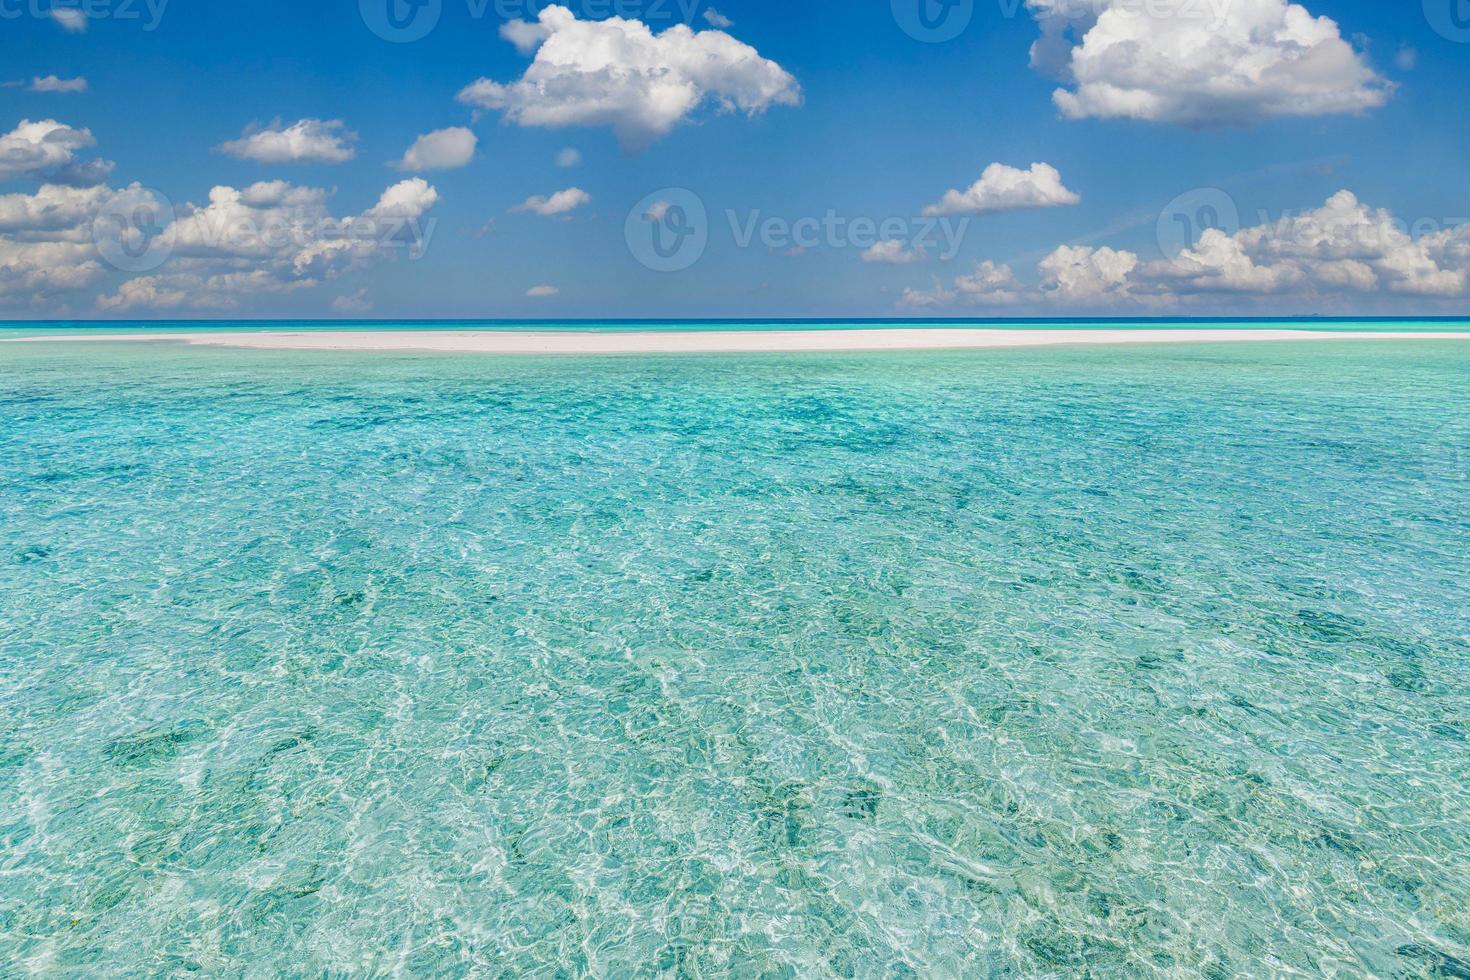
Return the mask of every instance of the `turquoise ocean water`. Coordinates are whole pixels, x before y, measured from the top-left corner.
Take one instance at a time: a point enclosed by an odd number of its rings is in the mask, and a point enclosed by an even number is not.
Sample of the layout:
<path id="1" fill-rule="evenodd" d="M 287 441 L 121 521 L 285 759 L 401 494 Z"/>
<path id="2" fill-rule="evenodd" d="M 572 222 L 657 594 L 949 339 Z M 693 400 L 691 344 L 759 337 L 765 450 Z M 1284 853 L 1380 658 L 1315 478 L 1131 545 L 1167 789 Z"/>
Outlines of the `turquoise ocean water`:
<path id="1" fill-rule="evenodd" d="M 1326 318 L 1185 320 L 1166 318 L 1129 320 L 1084 318 L 1064 320 L 927 319 L 916 321 L 782 319 L 762 320 L 626 320 L 616 321 L 480 320 L 444 321 L 332 320 L 270 321 L 225 319 L 158 321 L 52 321 L 46 322 L 0 321 L 0 337 L 89 336 L 139 332 L 160 333 L 370 330 L 427 331 L 455 330 L 498 331 L 697 332 L 747 329 L 828 330 L 881 327 L 1032 329 L 1155 329 L 1175 326 L 1193 329 L 1288 329 L 1343 332 L 1459 332 L 1470 330 L 1470 322 L 1453 317 L 1348 319 Z"/>
<path id="2" fill-rule="evenodd" d="M 1466 977 L 1470 959 L 1470 343 L 1405 341 L 867 355 L 554 359 L 250 352 L 102 342 L 0 346 L 0 975 L 981 976 L 1305 976 Z"/>

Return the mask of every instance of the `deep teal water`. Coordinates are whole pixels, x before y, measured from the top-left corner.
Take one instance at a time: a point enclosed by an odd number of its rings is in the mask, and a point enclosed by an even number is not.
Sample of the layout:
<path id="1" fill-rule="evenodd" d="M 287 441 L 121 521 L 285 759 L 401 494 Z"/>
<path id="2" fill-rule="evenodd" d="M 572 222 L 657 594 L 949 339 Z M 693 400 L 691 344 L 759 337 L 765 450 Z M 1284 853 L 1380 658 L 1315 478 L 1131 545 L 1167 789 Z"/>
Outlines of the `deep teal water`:
<path id="1" fill-rule="evenodd" d="M 110 344 L 0 345 L 0 974 L 106 975 L 969 976 L 1467 976 L 1470 946 L 1470 345 L 1442 341 L 922 354 L 544 360 L 250 352 Z"/>

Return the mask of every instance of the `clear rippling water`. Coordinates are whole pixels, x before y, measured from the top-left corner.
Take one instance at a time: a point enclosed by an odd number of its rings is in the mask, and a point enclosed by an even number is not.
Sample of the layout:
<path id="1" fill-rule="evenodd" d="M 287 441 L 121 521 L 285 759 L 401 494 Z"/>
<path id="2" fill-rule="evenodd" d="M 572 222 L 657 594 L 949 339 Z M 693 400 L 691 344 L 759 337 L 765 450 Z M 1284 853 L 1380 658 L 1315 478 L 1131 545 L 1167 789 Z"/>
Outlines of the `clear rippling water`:
<path id="1" fill-rule="evenodd" d="M 542 360 L 247 352 L 112 344 L 0 345 L 0 973 L 576 976 L 1470 976 L 1470 345 L 1432 341 L 867 355 Z"/>

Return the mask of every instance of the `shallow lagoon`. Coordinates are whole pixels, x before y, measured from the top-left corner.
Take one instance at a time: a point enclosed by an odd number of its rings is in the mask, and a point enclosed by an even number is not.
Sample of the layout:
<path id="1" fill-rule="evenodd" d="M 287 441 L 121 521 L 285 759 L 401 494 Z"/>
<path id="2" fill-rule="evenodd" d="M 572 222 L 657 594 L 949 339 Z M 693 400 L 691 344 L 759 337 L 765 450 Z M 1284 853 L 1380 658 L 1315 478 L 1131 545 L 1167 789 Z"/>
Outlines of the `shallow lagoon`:
<path id="1" fill-rule="evenodd" d="M 551 360 L 246 352 L 108 343 L 0 346 L 0 964 L 65 972 L 432 972 L 834 976 L 1099 974 L 1466 976 L 1470 954 L 1470 349 L 1429 341 L 917 354 Z"/>

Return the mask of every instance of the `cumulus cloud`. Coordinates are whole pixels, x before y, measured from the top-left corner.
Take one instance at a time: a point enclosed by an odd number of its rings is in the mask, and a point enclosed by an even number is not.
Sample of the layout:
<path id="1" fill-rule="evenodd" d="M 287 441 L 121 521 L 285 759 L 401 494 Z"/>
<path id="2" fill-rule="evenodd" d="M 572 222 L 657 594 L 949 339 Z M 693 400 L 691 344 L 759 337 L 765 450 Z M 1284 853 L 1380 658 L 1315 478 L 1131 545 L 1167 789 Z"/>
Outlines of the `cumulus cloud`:
<path id="1" fill-rule="evenodd" d="M 501 31 L 525 53 L 535 52 L 535 58 L 520 80 L 504 84 L 483 77 L 459 92 L 460 101 L 478 108 L 503 112 L 507 120 L 526 127 L 611 126 L 625 147 L 642 148 L 663 136 L 705 104 L 754 116 L 776 105 L 799 105 L 802 93 L 797 82 L 783 67 L 727 34 L 714 30 L 698 32 L 680 23 L 656 35 L 641 21 L 614 17 L 598 21 L 581 21 L 566 7 L 550 6 L 542 10 L 535 24 L 515 20 Z"/>
<path id="2" fill-rule="evenodd" d="M 0 234 L 0 302 L 28 301 L 38 303 L 57 293 L 84 287 L 95 281 L 102 274 L 103 269 L 90 242 L 84 244 L 63 241 L 21 243 Z"/>
<path id="3" fill-rule="evenodd" d="M 359 215 L 340 218 L 332 216 L 326 204 L 329 192 L 279 181 L 261 182 L 242 189 L 222 185 L 212 189 L 208 205 L 182 207 L 174 221 L 161 233 L 160 244 L 172 256 L 159 274 L 132 279 L 112 295 L 98 297 L 99 308 L 114 311 L 149 308 L 234 309 L 245 296 L 287 293 L 320 285 L 350 270 L 364 268 L 398 252 L 421 253 L 433 231 L 421 222 L 439 199 L 437 191 L 421 178 L 412 178 L 386 189 L 376 204 Z"/>
<path id="4" fill-rule="evenodd" d="M 734 22 L 729 18 L 722 14 L 713 7 L 709 7 L 702 14 L 704 20 L 713 27 L 721 30 L 725 30 L 734 26 Z"/>
<path id="5" fill-rule="evenodd" d="M 897 265 L 906 265 L 924 261 L 927 257 L 927 251 L 921 247 L 910 247 L 900 240 L 894 239 L 878 242 L 862 253 L 861 259 L 866 263 L 873 263 Z"/>
<path id="6" fill-rule="evenodd" d="M 212 190 L 207 206 L 186 206 L 161 235 L 162 246 L 172 254 L 166 273 L 148 278 L 141 286 L 98 301 L 105 309 L 125 309 L 161 303 L 164 294 L 184 292 L 188 305 L 208 309 L 231 308 L 245 295 L 283 293 L 318 285 L 352 269 L 362 268 L 398 251 L 422 249 L 428 232 L 416 224 L 439 199 L 436 191 L 419 178 L 389 187 L 374 206 L 356 217 L 335 218 L 326 207 L 327 191 L 294 186 L 283 181 L 258 183 L 241 190 L 223 185 Z"/>
<path id="7" fill-rule="evenodd" d="M 29 86 L 29 91 L 36 93 L 65 94 L 85 93 L 88 89 L 88 83 L 85 77 L 80 77 L 69 79 L 63 79 L 53 74 L 48 76 L 33 78 Z"/>
<path id="8" fill-rule="evenodd" d="M 1131 0 L 1026 0 L 1042 31 L 1032 50 L 1032 65 L 1062 79 L 1067 86 L 1053 93 L 1056 105 L 1067 118 L 1121 118 L 1189 124 L 1244 124 L 1275 117 L 1312 116 L 1358 112 L 1382 106 L 1394 90 L 1341 35 L 1338 24 L 1287 0 L 1235 0 L 1222 4 L 1180 0 L 1143 4 Z"/>
<path id="9" fill-rule="evenodd" d="M 15 130 L 0 136 L 0 181 L 10 180 L 20 177 L 52 174 L 73 166 L 77 152 L 95 146 L 95 140 L 89 129 L 75 129 L 53 120 L 32 121 L 24 119 Z"/>
<path id="10" fill-rule="evenodd" d="M 337 313 L 347 315 L 363 315 L 372 311 L 374 305 L 368 294 L 368 290 L 364 287 L 355 293 L 335 297 L 332 303 L 332 310 Z"/>
<path id="11" fill-rule="evenodd" d="M 88 26 L 88 19 L 86 14 L 83 10 L 73 7 L 53 7 L 50 11 L 50 15 L 67 33 L 84 33 Z"/>
<path id="12" fill-rule="evenodd" d="M 516 19 L 503 24 L 499 31 L 501 37 L 514 45 L 521 54 L 529 56 L 550 36 L 550 29 L 542 22 L 532 22 Z"/>
<path id="13" fill-rule="evenodd" d="M 591 196 L 581 189 L 574 187 L 559 191 L 548 196 L 537 195 L 529 198 L 521 204 L 511 209 L 513 213 L 522 212 L 532 213 L 545 217 L 551 217 L 564 215 L 592 201 Z"/>
<path id="14" fill-rule="evenodd" d="M 556 165 L 561 168 L 571 168 L 581 165 L 583 158 L 579 150 L 570 147 L 559 151 L 556 157 Z"/>
<path id="15" fill-rule="evenodd" d="M 422 178 L 403 180 L 386 189 L 374 204 L 359 214 L 336 218 L 327 207 L 330 192 L 277 180 L 253 184 L 243 189 L 220 185 L 211 191 L 208 204 L 174 208 L 137 182 L 121 189 L 61 180 L 88 168 L 104 173 L 109 165 L 77 161 L 74 153 L 95 143 L 90 133 L 49 121 L 27 122 L 0 138 L 0 163 L 6 176 L 35 176 L 42 182 L 35 192 L 0 194 L 0 305 L 41 305 L 59 295 L 89 287 L 108 276 L 125 277 L 113 293 L 97 297 L 100 310 L 171 309 L 229 310 L 248 297 L 307 289 L 400 253 L 421 255 L 432 237 L 435 222 L 426 215 L 439 202 L 438 192 Z"/>
<path id="16" fill-rule="evenodd" d="M 559 288 L 549 285 L 537 285 L 527 291 L 526 296 L 530 298 L 549 298 L 557 296 L 560 292 Z"/>
<path id="17" fill-rule="evenodd" d="M 1150 277 L 1176 291 L 1254 293 L 1275 293 L 1290 289 L 1321 293 L 1330 291 L 1385 292 L 1430 297 L 1460 296 L 1466 294 L 1470 269 L 1465 248 L 1470 245 L 1470 227 L 1429 228 L 1417 237 L 1388 210 L 1371 208 L 1346 189 L 1330 197 L 1322 207 L 1228 235 L 1219 229 L 1208 229 L 1195 246 L 1147 269 Z"/>
<path id="18" fill-rule="evenodd" d="M 996 306 L 1014 303 L 1021 298 L 1023 288 L 1009 266 L 989 261 L 978 263 L 973 273 L 956 277 L 948 288 L 936 280 L 931 291 L 906 289 L 900 305 L 916 308 L 925 308 L 955 305 L 974 306 Z"/>
<path id="19" fill-rule="evenodd" d="M 1131 252 L 1085 246 L 1061 246 L 1040 262 L 1041 292 L 1047 299 L 1064 303 L 1114 301 L 1126 298 L 1132 286 L 1130 276 L 1139 264 L 1138 256 Z"/>
<path id="20" fill-rule="evenodd" d="M 132 215 L 152 202 L 148 192 L 136 184 L 118 191 L 100 186 L 81 188 L 47 183 L 34 194 L 19 193 L 0 195 L 0 305 L 39 304 L 59 294 L 89 286 L 103 276 L 106 270 L 94 240 L 93 223 L 103 211 Z"/>
<path id="21" fill-rule="evenodd" d="M 198 309 L 221 310 L 230 309 L 230 304 L 217 295 L 206 291 L 204 278 L 197 276 L 178 275 L 169 277 L 153 276 L 135 278 L 122 283 L 114 294 L 99 296 L 97 302 L 98 309 L 105 311 L 123 311 L 137 309 L 172 311 L 187 307 Z"/>
<path id="22" fill-rule="evenodd" d="M 916 307 L 960 306 L 977 302 L 1024 302 L 1090 309 L 1126 308 L 1238 309 L 1243 302 L 1269 309 L 1301 311 L 1348 303 L 1356 309 L 1412 299 L 1427 302 L 1470 299 L 1470 225 L 1429 222 L 1416 229 L 1386 210 L 1372 208 L 1347 191 L 1340 191 L 1317 208 L 1232 232 L 1208 228 L 1195 244 L 1160 260 L 1145 262 L 1134 252 L 1106 247 L 1062 245 L 1039 262 L 1037 287 L 1027 291 L 1011 277 L 1009 268 L 985 263 L 974 277 L 905 293 L 904 304 Z"/>
<path id="23" fill-rule="evenodd" d="M 48 184 L 40 187 L 36 194 L 0 194 L 0 234 L 9 234 L 28 239 L 42 239 L 65 234 L 87 236 L 91 220 L 117 192 L 100 185 L 82 188 L 63 185 Z"/>
<path id="24" fill-rule="evenodd" d="M 247 128 L 241 138 L 221 144 L 216 150 L 227 155 L 264 164 L 306 163 L 341 164 L 355 158 L 355 149 L 351 146 L 358 136 L 347 129 L 341 120 L 324 121 L 315 119 L 302 119 L 287 127 L 279 119 L 267 127 Z"/>
<path id="25" fill-rule="evenodd" d="M 982 214 L 1029 208 L 1045 208 L 1080 204 L 1080 196 L 1066 188 L 1057 169 L 1046 163 L 1034 163 L 1027 171 L 994 162 L 985 169 L 980 179 L 963 191 L 951 189 L 945 193 L 939 202 L 924 209 L 924 216 L 950 216 L 964 214 Z"/>
<path id="26" fill-rule="evenodd" d="M 419 137 L 395 165 L 397 169 L 408 171 L 421 171 L 455 169 L 468 165 L 473 158 L 478 142 L 476 135 L 469 128 L 454 127 L 431 132 Z"/>

